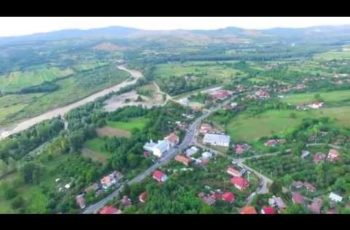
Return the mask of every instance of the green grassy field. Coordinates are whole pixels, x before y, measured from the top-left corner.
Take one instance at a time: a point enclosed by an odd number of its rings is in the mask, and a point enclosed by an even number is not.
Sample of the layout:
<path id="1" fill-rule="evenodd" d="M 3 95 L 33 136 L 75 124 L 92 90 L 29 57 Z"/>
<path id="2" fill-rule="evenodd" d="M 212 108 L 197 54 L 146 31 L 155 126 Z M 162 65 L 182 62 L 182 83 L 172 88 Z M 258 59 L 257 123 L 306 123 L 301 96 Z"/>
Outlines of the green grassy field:
<path id="1" fill-rule="evenodd" d="M 46 81 L 51 81 L 73 74 L 73 70 L 69 69 L 70 68 L 64 69 L 60 69 L 56 67 L 42 67 L 29 71 L 21 72 L 19 71 L 13 72 L 7 75 L 0 76 L 0 91 L 7 92 L 17 92 L 23 88 L 31 86 L 38 85 Z"/>
<path id="2" fill-rule="evenodd" d="M 179 63 L 163 64 L 157 65 L 155 72 L 156 78 L 168 78 L 172 76 L 179 76 L 192 75 L 196 76 L 201 75 L 214 77 L 221 78 L 235 77 L 239 71 L 231 67 L 228 67 L 219 63 L 213 62 L 187 62 L 183 64 Z"/>
<path id="3" fill-rule="evenodd" d="M 95 138 L 90 140 L 89 140 L 85 142 L 85 147 L 94 151 L 102 154 L 106 156 L 110 156 L 111 153 L 110 152 L 104 151 L 104 146 L 105 142 L 104 139 L 100 138 Z"/>
<path id="4" fill-rule="evenodd" d="M 304 118 L 328 117 L 335 120 L 335 123 L 342 127 L 350 128 L 350 116 L 348 116 L 350 110 L 350 106 L 342 106 L 344 107 L 326 108 L 318 110 L 303 111 L 281 110 L 270 110 L 253 117 L 242 114 L 234 118 L 227 124 L 226 128 L 229 134 L 233 139 L 235 141 L 243 141 L 250 142 L 265 136 L 270 136 L 273 134 L 282 134 L 296 128 L 301 123 Z M 296 114 L 295 118 L 290 117 L 291 112 Z"/>
<path id="5" fill-rule="evenodd" d="M 341 101 L 350 100 L 350 90 L 339 90 L 341 91 L 322 92 L 318 93 L 323 100 L 327 103 L 328 102 L 337 102 Z M 294 104 L 308 103 L 311 102 L 315 101 L 315 96 L 316 92 L 314 93 L 304 93 L 300 94 L 286 95 L 282 100 L 287 103 Z"/>
<path id="6" fill-rule="evenodd" d="M 107 125 L 113 128 L 122 129 L 122 130 L 131 131 L 135 129 L 139 129 L 142 130 L 145 126 L 149 120 L 148 118 L 140 117 L 142 118 L 138 118 L 132 119 L 126 122 L 118 121 L 109 121 L 108 120 Z"/>
<path id="7" fill-rule="evenodd" d="M 275 133 L 280 133 L 294 128 L 302 122 L 302 118 L 308 117 L 310 113 L 297 113 L 297 118 L 290 118 L 289 115 L 292 111 L 284 110 L 283 111 L 271 110 L 258 115 L 254 117 L 250 117 L 245 114 L 240 115 L 230 121 L 227 125 L 227 129 L 229 134 L 233 139 L 235 141 L 245 141 L 249 142 L 265 136 L 269 136 Z"/>
<path id="8" fill-rule="evenodd" d="M 350 51 L 329 51 L 331 52 L 327 52 L 315 55 L 314 58 L 314 59 L 325 60 L 331 60 L 336 59 L 340 60 L 345 59 L 350 59 Z"/>

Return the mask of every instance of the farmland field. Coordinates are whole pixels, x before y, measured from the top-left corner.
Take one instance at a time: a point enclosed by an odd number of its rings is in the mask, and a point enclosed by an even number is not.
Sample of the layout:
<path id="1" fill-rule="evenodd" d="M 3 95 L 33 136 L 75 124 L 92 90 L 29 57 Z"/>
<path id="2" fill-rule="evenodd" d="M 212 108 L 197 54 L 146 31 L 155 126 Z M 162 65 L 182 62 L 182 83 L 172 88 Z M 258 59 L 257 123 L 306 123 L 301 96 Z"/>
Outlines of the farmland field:
<path id="1" fill-rule="evenodd" d="M 131 135 L 132 134 L 128 131 L 127 131 L 120 129 L 113 128 L 106 126 L 107 127 L 99 128 L 96 130 L 99 137 L 109 136 L 110 137 L 116 136 L 117 137 L 130 137 Z"/>
<path id="2" fill-rule="evenodd" d="M 46 81 L 51 81 L 73 74 L 73 70 L 69 69 L 70 68 L 64 69 L 60 69 L 56 67 L 45 67 L 39 68 L 34 70 L 22 72 L 20 71 L 12 72 L 4 76 L 0 76 L 0 91 L 5 92 L 17 92 L 23 88 L 31 86 L 38 85 Z"/>
<path id="3" fill-rule="evenodd" d="M 101 138 L 95 138 L 90 140 L 89 140 L 85 142 L 85 147 L 94 151 L 102 154 L 106 156 L 109 156 L 111 153 L 104 151 L 104 147 L 105 141 Z"/>
<path id="4" fill-rule="evenodd" d="M 131 131 L 135 129 L 139 129 L 142 130 L 145 126 L 149 120 L 146 118 L 134 118 L 136 119 L 132 119 L 126 122 L 122 121 L 109 121 L 108 120 L 107 125 L 113 128 L 129 131 Z"/>
<path id="5" fill-rule="evenodd" d="M 350 59 L 350 52 L 348 51 L 331 51 L 329 52 L 323 53 L 315 55 L 314 58 L 314 59 L 325 60 L 331 60 L 336 59 L 341 60 L 346 59 Z"/>
<path id="6" fill-rule="evenodd" d="M 243 73 L 233 68 L 232 62 L 193 62 L 179 63 L 175 62 L 168 64 L 160 64 L 156 66 L 154 73 L 155 80 L 162 90 L 172 95 L 177 95 L 198 89 L 202 89 L 222 83 L 230 82 L 234 78 L 245 75 Z"/>
<path id="7" fill-rule="evenodd" d="M 301 123 L 304 118 L 313 117 L 328 117 L 335 120 L 335 123 L 343 127 L 350 127 L 350 116 L 348 116 L 350 110 L 350 106 L 344 106 L 342 107 L 329 108 L 325 108 L 318 110 L 303 111 L 283 110 L 270 110 L 258 115 L 254 116 L 249 116 L 246 114 L 242 114 L 234 118 L 227 124 L 226 128 L 229 134 L 233 139 L 235 141 L 247 141 L 247 142 L 258 139 L 265 136 L 270 136 L 274 134 L 280 134 L 291 130 L 297 127 Z M 295 117 L 293 118 L 289 115 L 294 111 Z M 217 117 L 214 119 L 218 119 L 221 117 Z"/>
<path id="8" fill-rule="evenodd" d="M 315 101 L 315 94 L 319 94 L 322 100 L 323 99 L 326 103 L 329 102 L 334 102 L 350 100 L 350 90 L 339 90 L 341 91 L 322 92 L 316 93 L 318 92 L 312 93 L 306 93 L 298 94 L 288 95 L 283 99 L 281 99 L 285 102 L 293 104 L 298 104 L 307 103 Z"/>

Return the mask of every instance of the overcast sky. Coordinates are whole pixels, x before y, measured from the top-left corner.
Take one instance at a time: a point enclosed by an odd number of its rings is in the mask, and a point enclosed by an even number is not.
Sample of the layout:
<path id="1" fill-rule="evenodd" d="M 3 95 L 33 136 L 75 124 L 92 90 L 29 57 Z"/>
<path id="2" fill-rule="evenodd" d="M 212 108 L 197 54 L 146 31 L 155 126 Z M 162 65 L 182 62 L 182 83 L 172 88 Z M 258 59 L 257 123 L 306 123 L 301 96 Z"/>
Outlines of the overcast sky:
<path id="1" fill-rule="evenodd" d="M 160 17 L 74 17 L 0 17 L 0 36 L 8 36 L 21 35 L 65 29 L 72 29 L 77 28 L 82 29 L 86 29 L 110 26 L 122 26 L 152 30 L 191 29 L 214 29 L 232 26 L 250 29 L 261 29 L 277 27 L 304 27 L 320 25 L 341 25 L 350 24 L 350 17 Z"/>

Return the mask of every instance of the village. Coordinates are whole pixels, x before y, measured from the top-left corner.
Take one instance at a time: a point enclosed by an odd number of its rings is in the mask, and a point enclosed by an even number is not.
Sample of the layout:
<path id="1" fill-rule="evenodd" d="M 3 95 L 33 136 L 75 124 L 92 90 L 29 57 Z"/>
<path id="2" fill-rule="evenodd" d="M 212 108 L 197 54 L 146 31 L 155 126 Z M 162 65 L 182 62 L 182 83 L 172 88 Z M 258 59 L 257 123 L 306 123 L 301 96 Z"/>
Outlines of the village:
<path id="1" fill-rule="evenodd" d="M 181 140 L 176 132 L 170 133 L 161 140 L 150 140 L 143 145 L 143 154 L 145 158 L 151 158 L 153 162 L 160 163 L 168 157 L 170 152 L 178 152 L 175 156 L 172 163 L 159 167 L 150 174 L 155 183 L 164 184 L 176 174 L 180 172 L 189 172 L 194 174 L 199 170 L 207 170 L 218 161 L 227 161 L 217 173 L 226 178 L 221 188 L 203 184 L 201 189 L 197 191 L 197 197 L 209 206 L 214 206 L 218 201 L 225 202 L 235 208 L 237 213 L 244 214 L 273 214 L 284 213 L 288 206 L 295 205 L 302 205 L 312 213 L 321 213 L 321 208 L 324 200 L 319 197 L 311 199 L 302 195 L 300 191 L 314 192 L 318 189 L 312 184 L 306 181 L 293 181 L 289 188 L 283 187 L 283 196 L 272 193 L 269 188 L 274 183 L 271 179 L 243 163 L 245 159 L 250 159 L 255 150 L 250 144 L 242 142 L 233 143 L 230 136 L 226 134 L 222 128 L 217 127 L 210 122 L 201 122 L 193 134 L 194 138 L 184 151 L 178 151 Z M 114 171 L 86 189 L 76 197 L 77 205 L 83 210 L 87 207 L 84 196 L 87 192 L 92 191 L 97 194 L 119 188 L 123 182 L 121 173 Z M 226 101 L 224 110 L 235 110 L 243 106 L 242 103 L 232 102 L 231 98 L 233 92 L 219 88 L 207 92 L 210 100 L 216 103 Z M 325 161 L 334 162 L 340 160 L 340 153 L 335 149 L 330 149 L 328 154 L 318 152 L 314 154 L 312 158 L 315 164 Z M 138 195 L 138 200 L 133 200 L 124 195 L 118 203 L 124 209 L 132 205 L 145 204 L 150 195 L 145 191 Z M 272 138 L 267 140 L 262 144 L 267 148 L 274 148 L 287 142 L 284 138 Z M 107 205 L 97 211 L 101 214 L 120 214 L 124 211 L 119 207 Z M 258 100 L 268 99 L 270 95 L 265 89 L 261 89 L 252 94 L 248 94 L 247 98 Z M 327 200 L 334 207 L 337 203 L 342 202 L 343 197 L 331 191 Z M 323 102 L 317 102 L 297 107 L 296 110 L 317 109 L 323 106 Z M 185 106 L 189 106 L 195 111 L 203 111 L 204 106 L 194 106 L 186 98 L 178 101 Z M 189 125 L 182 121 L 177 121 L 176 126 L 184 130 L 188 130 Z M 304 150 L 301 153 L 301 159 L 305 159 L 310 155 L 310 151 Z M 254 198 L 258 195 L 266 197 L 257 204 Z M 186 118 L 193 119 L 192 115 L 182 114 Z M 334 208 L 330 208 L 329 213 L 334 212 Z"/>

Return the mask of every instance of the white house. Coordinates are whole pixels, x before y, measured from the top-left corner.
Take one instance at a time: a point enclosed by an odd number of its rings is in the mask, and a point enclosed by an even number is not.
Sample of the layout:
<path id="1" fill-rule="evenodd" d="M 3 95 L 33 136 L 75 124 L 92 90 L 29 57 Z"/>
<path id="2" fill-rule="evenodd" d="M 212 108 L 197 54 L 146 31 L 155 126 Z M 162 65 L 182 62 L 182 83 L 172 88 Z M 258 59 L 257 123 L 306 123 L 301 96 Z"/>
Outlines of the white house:
<path id="1" fill-rule="evenodd" d="M 160 140 L 156 143 L 151 140 L 151 141 L 147 143 L 143 146 L 144 150 L 154 153 L 152 154 L 158 157 L 162 157 L 164 153 L 170 149 L 170 143 L 166 140 Z"/>
<path id="2" fill-rule="evenodd" d="M 329 196 L 329 199 L 336 202 L 341 202 L 343 198 L 337 194 L 336 194 L 332 192 L 331 192 Z"/>
<path id="3" fill-rule="evenodd" d="M 196 146 L 192 146 L 192 147 L 186 150 L 185 152 L 187 157 L 189 157 L 198 152 L 199 150 Z"/>
<path id="4" fill-rule="evenodd" d="M 202 153 L 202 158 L 205 159 L 210 159 L 211 158 L 213 154 L 209 152 L 206 152 Z"/>
<path id="5" fill-rule="evenodd" d="M 316 103 L 309 104 L 308 107 L 314 109 L 318 109 L 322 107 L 324 103 L 322 102 L 314 102 Z"/>
<path id="6" fill-rule="evenodd" d="M 229 147 L 230 139 L 231 138 L 227 135 L 219 134 L 205 134 L 204 138 L 203 139 L 203 143 L 205 144 L 216 145 L 220 146 Z"/>

